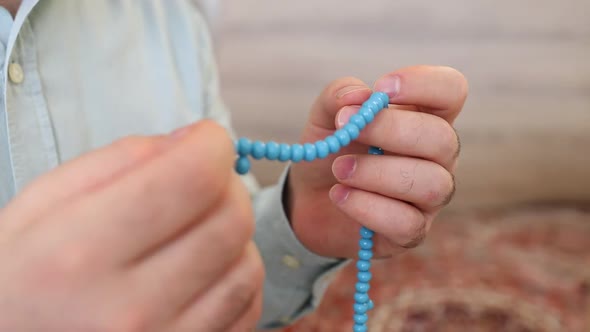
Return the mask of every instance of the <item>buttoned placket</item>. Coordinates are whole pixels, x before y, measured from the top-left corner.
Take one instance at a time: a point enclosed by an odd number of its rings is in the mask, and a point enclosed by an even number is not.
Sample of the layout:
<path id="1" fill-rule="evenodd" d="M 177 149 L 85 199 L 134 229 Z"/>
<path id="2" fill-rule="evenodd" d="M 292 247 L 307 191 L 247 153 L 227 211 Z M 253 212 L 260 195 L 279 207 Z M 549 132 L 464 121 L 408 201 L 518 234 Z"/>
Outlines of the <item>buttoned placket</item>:
<path id="1" fill-rule="evenodd" d="M 9 145 L 14 187 L 17 192 L 23 188 L 32 179 L 56 167 L 59 163 L 57 145 L 39 74 L 35 38 L 34 33 L 28 19 L 24 19 L 11 54 L 7 59 L 8 63 L 5 75 L 6 90 L 5 109 Z"/>
<path id="2" fill-rule="evenodd" d="M 6 94 L 6 74 L 4 70 L 4 65 L 7 60 L 7 50 L 8 40 L 14 21 L 10 13 L 5 8 L 0 6 L 0 171 L 0 203 L 5 202 L 14 194 L 14 181 L 12 171 L 12 166 L 10 156 L 10 149 L 8 136 L 8 132 L 6 108 L 5 98 Z"/>

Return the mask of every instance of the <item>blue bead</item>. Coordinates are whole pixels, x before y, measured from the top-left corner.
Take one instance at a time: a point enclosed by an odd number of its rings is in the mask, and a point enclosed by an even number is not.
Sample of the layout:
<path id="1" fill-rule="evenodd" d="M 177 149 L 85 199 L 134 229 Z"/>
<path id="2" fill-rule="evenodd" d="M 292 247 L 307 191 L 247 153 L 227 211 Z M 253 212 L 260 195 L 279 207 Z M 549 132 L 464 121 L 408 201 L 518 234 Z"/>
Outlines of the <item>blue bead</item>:
<path id="1" fill-rule="evenodd" d="M 384 153 L 382 149 L 378 147 L 371 146 L 369 149 L 368 153 L 372 155 L 383 155 Z"/>
<path id="2" fill-rule="evenodd" d="M 367 111 L 374 115 L 375 114 L 379 112 L 380 107 L 374 103 L 373 104 L 373 100 L 368 100 L 364 103 L 363 104 L 363 108 L 362 106 L 361 111 Z M 359 110 L 359 114 L 361 113 Z"/>
<path id="3" fill-rule="evenodd" d="M 357 269 L 360 271 L 369 271 L 371 265 L 370 261 L 363 260 L 359 260 L 358 262 L 357 260 Z"/>
<path id="4" fill-rule="evenodd" d="M 310 143 L 306 143 L 303 145 L 304 151 L 304 160 L 309 161 L 313 161 L 316 157 L 317 155 L 316 146 Z"/>
<path id="5" fill-rule="evenodd" d="M 374 308 L 374 304 L 372 300 L 369 299 L 368 303 L 367 301 L 368 310 L 372 310 Z"/>
<path id="6" fill-rule="evenodd" d="M 354 124 L 361 130 L 366 126 L 366 122 L 363 117 L 359 114 L 358 113 L 353 115 L 352 115 L 349 120 L 349 123 Z"/>
<path id="7" fill-rule="evenodd" d="M 291 156 L 291 146 L 285 143 L 281 143 L 279 146 L 280 151 L 279 152 L 278 160 L 282 162 L 284 162 L 290 160 Z"/>
<path id="8" fill-rule="evenodd" d="M 355 302 L 360 303 L 366 303 L 370 301 L 369 296 L 367 293 L 360 293 L 358 292 L 354 294 L 354 298 Z"/>
<path id="9" fill-rule="evenodd" d="M 373 245 L 373 241 L 369 239 L 361 238 L 363 239 L 359 240 L 359 247 L 362 249 L 368 250 L 372 249 Z"/>
<path id="10" fill-rule="evenodd" d="M 368 330 L 368 328 L 363 324 L 364 325 L 359 324 L 355 324 L 353 327 L 353 332 L 367 332 Z"/>
<path id="11" fill-rule="evenodd" d="M 354 305 L 353 303 L 353 308 L 354 312 L 358 314 L 362 314 L 366 313 L 369 309 L 368 310 L 368 305 L 365 303 L 355 303 Z"/>
<path id="12" fill-rule="evenodd" d="M 363 282 L 357 282 L 355 286 L 356 291 L 360 293 L 366 293 L 369 291 L 370 287 L 371 286 L 367 283 Z"/>
<path id="13" fill-rule="evenodd" d="M 315 142 L 315 145 L 317 153 L 317 158 L 322 159 L 326 158 L 329 155 L 330 151 L 329 144 L 322 140 Z"/>
<path id="14" fill-rule="evenodd" d="M 362 260 L 367 260 L 367 261 L 371 259 L 373 255 L 372 251 L 368 250 L 359 250 L 358 255 L 359 259 Z"/>
<path id="15" fill-rule="evenodd" d="M 371 107 L 372 112 L 375 115 L 379 113 L 384 107 L 382 100 L 378 99 L 373 99 L 375 100 L 371 100 L 371 104 L 374 105 L 372 109 Z"/>
<path id="16" fill-rule="evenodd" d="M 237 153 L 242 156 L 245 156 L 250 154 L 252 149 L 252 144 L 250 140 L 245 138 L 240 138 L 237 142 Z"/>
<path id="17" fill-rule="evenodd" d="M 266 148 L 264 143 L 260 141 L 255 141 L 253 144 L 251 154 L 254 159 L 261 159 L 265 156 L 266 152 Z"/>
<path id="18" fill-rule="evenodd" d="M 387 108 L 389 104 L 389 97 L 386 93 L 382 92 L 377 92 L 372 95 L 372 96 L 379 100 L 381 103 L 381 108 Z"/>
<path id="19" fill-rule="evenodd" d="M 374 113 L 369 109 L 361 109 L 361 112 L 360 110 L 359 115 L 361 115 L 367 123 L 367 124 L 373 121 L 374 119 Z"/>
<path id="20" fill-rule="evenodd" d="M 360 134 L 359 128 L 354 124 L 351 123 L 344 125 L 343 129 L 347 131 L 349 135 L 351 140 L 355 140 Z"/>
<path id="21" fill-rule="evenodd" d="M 337 138 L 331 135 L 325 138 L 325 141 L 328 145 L 330 153 L 335 153 L 339 151 L 341 147 L 341 145 Z"/>
<path id="22" fill-rule="evenodd" d="M 246 156 L 242 156 L 236 159 L 235 168 L 238 173 L 238 174 L 242 175 L 247 174 L 250 169 L 251 165 L 250 161 Z"/>
<path id="23" fill-rule="evenodd" d="M 298 144 L 293 144 L 291 147 L 291 161 L 296 162 L 298 162 L 302 160 L 304 156 L 304 149 L 302 145 Z"/>
<path id="24" fill-rule="evenodd" d="M 334 134 L 334 135 L 338 140 L 342 147 L 347 146 L 350 142 L 350 137 L 347 131 L 343 129 L 338 129 Z"/>
<path id="25" fill-rule="evenodd" d="M 373 105 L 375 105 L 371 107 L 374 107 L 377 111 L 377 112 L 382 109 L 387 105 L 389 101 L 389 97 L 385 94 L 385 97 L 383 97 L 383 94 L 373 94 L 367 101 L 368 104 Z"/>
<path id="26" fill-rule="evenodd" d="M 372 275 L 370 272 L 366 272 L 362 271 L 357 273 L 357 279 L 361 282 L 367 282 L 367 283 L 371 280 L 372 276 Z"/>
<path id="27" fill-rule="evenodd" d="M 271 160 L 275 160 L 278 158 L 280 150 L 279 145 L 278 143 L 271 141 L 267 143 L 266 144 L 266 153 L 265 155 L 266 159 Z"/>
<path id="28" fill-rule="evenodd" d="M 381 108 L 381 103 L 380 101 L 372 100 L 369 99 L 364 105 L 363 103 L 363 108 L 373 115 L 374 118 L 375 116 L 375 114 L 379 113 L 379 112 Z"/>
<path id="29" fill-rule="evenodd" d="M 361 228 L 359 232 L 362 238 L 366 238 L 369 239 L 373 237 L 374 233 L 373 231 L 363 226 Z"/>
<path id="30" fill-rule="evenodd" d="M 355 314 L 353 317 L 354 320 L 356 324 L 364 324 L 367 322 L 368 318 L 367 314 Z"/>

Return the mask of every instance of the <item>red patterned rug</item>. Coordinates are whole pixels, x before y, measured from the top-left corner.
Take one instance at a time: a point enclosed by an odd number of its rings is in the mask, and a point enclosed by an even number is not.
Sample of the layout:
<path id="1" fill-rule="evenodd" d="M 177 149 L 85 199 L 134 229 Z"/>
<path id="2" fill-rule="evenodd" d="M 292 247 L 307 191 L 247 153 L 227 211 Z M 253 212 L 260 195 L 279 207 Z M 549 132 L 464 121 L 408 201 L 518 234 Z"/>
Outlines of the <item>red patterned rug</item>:
<path id="1" fill-rule="evenodd" d="M 410 252 L 395 258 L 374 263 L 373 281 L 370 293 L 375 302 L 375 309 L 370 313 L 369 332 L 448 332 L 452 331 L 489 332 L 493 331 L 526 332 L 590 332 L 590 212 L 578 209 L 562 208 L 529 208 L 500 214 L 449 215 L 439 218 L 424 244 Z M 301 320 L 282 332 L 339 332 L 352 330 L 352 291 L 355 280 L 354 266 L 349 266 L 340 273 L 330 288 L 317 312 Z"/>

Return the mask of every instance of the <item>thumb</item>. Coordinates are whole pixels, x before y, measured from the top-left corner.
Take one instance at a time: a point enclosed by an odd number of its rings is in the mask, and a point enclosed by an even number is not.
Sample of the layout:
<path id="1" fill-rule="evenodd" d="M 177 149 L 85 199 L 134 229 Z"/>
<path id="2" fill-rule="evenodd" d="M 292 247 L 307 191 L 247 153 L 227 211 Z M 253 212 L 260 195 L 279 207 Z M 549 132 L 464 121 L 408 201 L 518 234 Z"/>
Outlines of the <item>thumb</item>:
<path id="1" fill-rule="evenodd" d="M 372 95 L 372 90 L 362 80 L 352 77 L 346 77 L 334 81 L 327 85 L 312 105 L 308 120 L 305 126 L 300 139 L 300 143 L 313 143 L 318 140 L 322 140 L 333 133 L 336 129 L 336 116 L 341 109 L 347 106 L 361 105 Z M 303 182 L 304 183 L 314 188 L 322 188 L 333 185 L 334 181 L 331 164 L 338 155 L 348 153 L 354 151 L 354 143 L 349 146 L 340 150 L 337 154 L 330 155 L 326 158 L 321 160 L 316 160 L 311 163 L 293 163 L 290 173 L 290 187 L 292 192 L 297 192 Z"/>
<path id="2" fill-rule="evenodd" d="M 327 85 L 322 92 L 316 99 L 311 109 L 311 112 L 306 127 L 302 141 L 308 141 L 317 139 L 326 134 L 325 130 L 336 130 L 335 119 L 337 114 L 343 107 L 353 105 L 360 105 L 369 98 L 372 92 L 371 88 L 359 79 L 352 77 L 346 77 L 334 81 Z"/>

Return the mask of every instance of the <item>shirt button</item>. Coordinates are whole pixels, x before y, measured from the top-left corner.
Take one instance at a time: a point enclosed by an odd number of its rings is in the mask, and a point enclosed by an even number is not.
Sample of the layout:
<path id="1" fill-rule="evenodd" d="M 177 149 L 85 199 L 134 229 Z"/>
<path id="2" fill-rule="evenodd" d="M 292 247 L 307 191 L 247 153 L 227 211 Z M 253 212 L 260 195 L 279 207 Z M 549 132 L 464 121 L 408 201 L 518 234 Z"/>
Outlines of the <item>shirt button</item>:
<path id="1" fill-rule="evenodd" d="M 8 75 L 12 83 L 18 84 L 22 83 L 24 79 L 24 73 L 20 64 L 16 63 L 11 63 L 8 67 Z"/>
<path id="2" fill-rule="evenodd" d="M 290 325 L 292 323 L 292 319 L 290 317 L 284 316 L 285 317 L 281 317 L 279 321 L 284 325 Z"/>
<path id="3" fill-rule="evenodd" d="M 298 259 L 293 256 L 289 255 L 286 255 L 282 257 L 282 260 L 283 264 L 292 269 L 297 269 L 300 267 L 300 263 Z"/>

